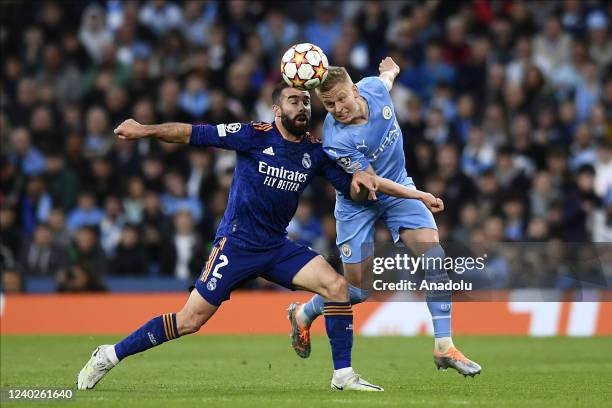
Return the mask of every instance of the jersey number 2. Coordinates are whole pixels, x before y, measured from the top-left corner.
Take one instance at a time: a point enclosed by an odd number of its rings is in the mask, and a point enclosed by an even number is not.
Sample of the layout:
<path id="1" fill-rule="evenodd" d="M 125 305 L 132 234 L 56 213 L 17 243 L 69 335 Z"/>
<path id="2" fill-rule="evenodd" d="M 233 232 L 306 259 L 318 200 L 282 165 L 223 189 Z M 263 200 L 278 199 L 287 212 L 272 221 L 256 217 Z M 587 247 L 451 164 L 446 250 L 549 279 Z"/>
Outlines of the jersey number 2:
<path id="1" fill-rule="evenodd" d="M 219 256 L 219 258 L 220 262 L 214 267 L 212 274 L 215 278 L 220 279 L 222 278 L 222 274 L 218 272 L 220 268 L 224 267 L 224 266 L 228 265 L 229 261 L 226 255 L 223 254 Z"/>

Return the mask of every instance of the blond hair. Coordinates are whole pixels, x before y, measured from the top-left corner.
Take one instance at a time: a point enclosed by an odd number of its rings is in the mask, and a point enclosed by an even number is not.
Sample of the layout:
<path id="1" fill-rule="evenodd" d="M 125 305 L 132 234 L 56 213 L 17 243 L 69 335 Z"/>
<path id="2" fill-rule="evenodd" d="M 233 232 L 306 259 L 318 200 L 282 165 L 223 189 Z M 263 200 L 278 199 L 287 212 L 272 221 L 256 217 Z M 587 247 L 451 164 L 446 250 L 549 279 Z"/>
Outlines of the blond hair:
<path id="1" fill-rule="evenodd" d="M 328 74 L 325 80 L 316 90 L 317 94 L 325 93 L 329 91 L 334 88 L 337 84 L 346 83 L 352 85 L 353 83 L 348 73 L 344 67 L 334 66 L 330 66 L 328 70 Z"/>

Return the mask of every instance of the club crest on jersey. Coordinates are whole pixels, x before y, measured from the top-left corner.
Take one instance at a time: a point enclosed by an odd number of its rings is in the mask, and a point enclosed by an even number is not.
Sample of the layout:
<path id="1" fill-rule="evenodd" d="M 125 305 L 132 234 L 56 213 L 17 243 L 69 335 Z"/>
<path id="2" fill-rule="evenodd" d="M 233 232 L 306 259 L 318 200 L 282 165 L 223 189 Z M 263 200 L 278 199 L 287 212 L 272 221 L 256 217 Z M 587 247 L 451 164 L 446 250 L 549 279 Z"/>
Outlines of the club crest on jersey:
<path id="1" fill-rule="evenodd" d="M 216 289 L 217 283 L 217 279 L 214 277 L 212 277 L 208 282 L 206 286 L 209 291 L 213 291 Z"/>
<path id="2" fill-rule="evenodd" d="M 231 123 L 225 125 L 225 130 L 229 133 L 234 133 L 238 132 L 241 128 L 241 124 L 239 123 Z"/>
<path id="3" fill-rule="evenodd" d="M 302 164 L 304 168 L 308 169 L 310 168 L 312 164 L 310 156 L 308 153 L 304 153 L 302 160 Z"/>
<path id="4" fill-rule="evenodd" d="M 341 247 L 341 251 L 344 256 L 346 257 L 350 257 L 352 253 L 351 247 L 347 244 L 343 244 Z"/>
<path id="5" fill-rule="evenodd" d="M 392 117 L 392 112 L 391 108 L 387 105 L 383 107 L 382 113 L 383 117 L 388 120 L 389 119 Z"/>
<path id="6" fill-rule="evenodd" d="M 350 166 L 351 162 L 351 159 L 348 157 L 342 157 L 337 160 L 342 164 L 342 165 L 346 167 Z"/>

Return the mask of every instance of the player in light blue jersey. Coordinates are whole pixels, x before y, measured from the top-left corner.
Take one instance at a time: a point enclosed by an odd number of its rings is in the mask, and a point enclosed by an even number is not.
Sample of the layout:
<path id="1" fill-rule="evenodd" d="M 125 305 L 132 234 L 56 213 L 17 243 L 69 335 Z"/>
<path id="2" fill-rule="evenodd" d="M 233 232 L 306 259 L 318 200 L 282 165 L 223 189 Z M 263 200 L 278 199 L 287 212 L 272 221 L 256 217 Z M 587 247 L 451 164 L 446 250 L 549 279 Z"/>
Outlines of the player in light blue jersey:
<path id="1" fill-rule="evenodd" d="M 416 190 L 414 183 L 406 173 L 401 131 L 396 118 L 390 92 L 394 80 L 400 69 L 391 58 L 387 57 L 379 65 L 379 77 L 366 77 L 355 85 L 343 67 L 330 67 L 327 79 L 316 91 L 328 113 L 323 127 L 323 146 L 325 153 L 348 173 L 368 171 L 412 189 Z M 366 204 L 354 203 L 337 193 L 335 213 L 337 224 L 337 245 L 340 251 L 346 277 L 350 283 L 350 298 L 353 305 L 367 300 L 368 292 L 362 282 L 361 272 L 372 258 L 375 222 L 381 219 L 393 235 L 394 241 L 403 241 L 415 254 L 434 259 L 445 258 L 445 253 L 439 242 L 438 232 L 432 213 L 441 209 L 442 203 L 431 202 L 430 195 L 416 191 L 415 199 L 397 198 L 381 194 L 376 202 Z M 473 376 L 481 372 L 481 367 L 464 356 L 453 344 L 451 336 L 451 292 L 430 291 L 426 293 L 427 304 L 432 316 L 435 337 L 434 362 L 438 368 L 454 368 L 461 374 Z M 294 350 L 302 357 L 308 357 L 310 350 L 309 328 L 313 320 L 322 313 L 323 301 L 318 295 L 303 305 L 295 303 L 290 306 L 292 332 L 299 331 L 300 336 L 292 336 Z M 447 282 L 449 278 L 445 270 L 441 268 L 426 268 L 425 277 L 428 282 Z M 427 263 L 441 266 L 442 262 Z"/>

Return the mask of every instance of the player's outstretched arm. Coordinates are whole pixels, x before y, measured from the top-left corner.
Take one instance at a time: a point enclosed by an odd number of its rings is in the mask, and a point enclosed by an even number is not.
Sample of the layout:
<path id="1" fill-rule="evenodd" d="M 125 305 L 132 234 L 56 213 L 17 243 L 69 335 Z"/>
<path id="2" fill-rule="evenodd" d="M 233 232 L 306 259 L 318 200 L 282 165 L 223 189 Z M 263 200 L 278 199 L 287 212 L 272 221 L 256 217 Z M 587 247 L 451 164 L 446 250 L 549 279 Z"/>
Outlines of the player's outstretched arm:
<path id="1" fill-rule="evenodd" d="M 384 194 L 400 198 L 415 199 L 422 201 L 432 213 L 437 213 L 444 210 L 444 204 L 442 200 L 429 193 L 418 190 L 414 190 L 392 181 L 388 179 L 376 176 L 378 191 Z"/>
<path id="2" fill-rule="evenodd" d="M 121 123 L 114 131 L 119 139 L 130 140 L 134 140 L 147 137 L 157 138 L 165 142 L 174 143 L 181 143 L 185 144 L 189 143 L 193 125 L 181 123 L 170 123 L 154 125 L 143 125 L 133 119 L 128 119 Z"/>
<path id="3" fill-rule="evenodd" d="M 392 87 L 395 77 L 399 74 L 400 70 L 399 66 L 395 63 L 391 57 L 387 57 L 383 59 L 379 65 L 379 70 L 380 74 L 379 77 L 385 84 L 386 88 L 390 91 Z"/>

